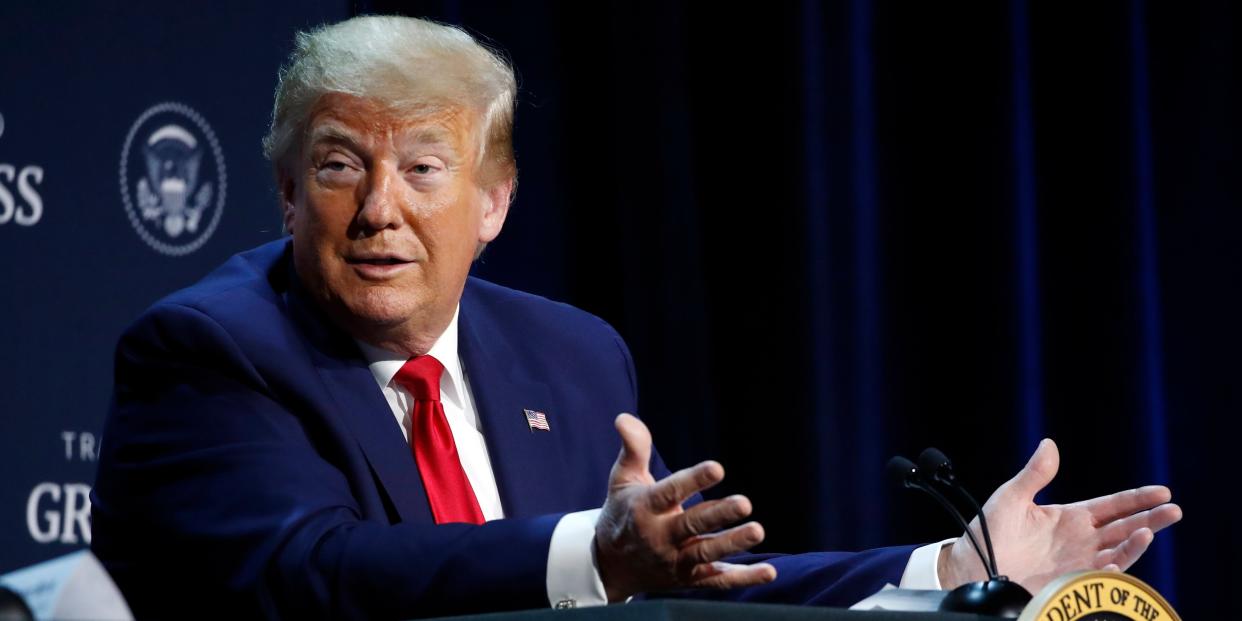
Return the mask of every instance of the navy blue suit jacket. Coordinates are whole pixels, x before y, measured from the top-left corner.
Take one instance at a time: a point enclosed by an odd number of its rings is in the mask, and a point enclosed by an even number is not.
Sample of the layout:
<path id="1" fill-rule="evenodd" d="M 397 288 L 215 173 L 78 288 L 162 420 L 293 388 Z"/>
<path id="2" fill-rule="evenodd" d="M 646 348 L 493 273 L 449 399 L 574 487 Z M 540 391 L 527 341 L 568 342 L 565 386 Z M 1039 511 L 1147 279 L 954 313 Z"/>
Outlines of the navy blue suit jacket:
<path id="1" fill-rule="evenodd" d="M 460 303 L 459 350 L 475 399 L 507 518 L 482 525 L 433 525 L 414 459 L 356 343 L 324 317 L 302 290 L 291 267 L 288 240 L 280 240 L 234 257 L 199 283 L 157 302 L 123 334 L 116 353 L 114 402 L 106 424 L 93 505 L 93 549 L 114 577 L 137 617 L 399 618 L 547 606 L 545 575 L 550 535 L 562 514 L 601 506 L 609 472 L 620 445 L 612 420 L 618 412 L 637 412 L 635 373 L 626 344 L 606 322 L 574 308 L 470 278 Z M 893 548 L 857 553 L 821 553 L 771 558 L 781 576 L 775 584 L 728 593 L 734 599 L 846 605 L 898 579 L 911 549 Z M 551 431 L 531 431 L 522 410 L 546 412 Z M 668 471 L 656 456 L 651 467 L 658 479 Z"/>

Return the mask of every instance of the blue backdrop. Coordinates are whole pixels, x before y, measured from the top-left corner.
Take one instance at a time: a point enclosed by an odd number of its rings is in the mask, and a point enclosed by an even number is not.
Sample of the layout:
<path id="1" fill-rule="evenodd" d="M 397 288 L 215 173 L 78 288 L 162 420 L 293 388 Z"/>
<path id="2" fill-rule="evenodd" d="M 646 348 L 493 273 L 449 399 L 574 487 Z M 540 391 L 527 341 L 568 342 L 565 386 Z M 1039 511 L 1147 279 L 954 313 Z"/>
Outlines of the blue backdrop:
<path id="1" fill-rule="evenodd" d="M 259 146 L 270 116 L 274 78 L 297 29 L 349 15 L 347 3 L 215 3 L 194 9 L 164 2 L 127 2 L 111 8 L 104 3 L 4 3 L 0 8 L 4 50 L 0 57 L 0 117 L 0 279 L 4 291 L 0 328 L 0 573 L 75 550 L 90 540 L 85 491 L 92 485 L 100 432 L 111 391 L 112 353 L 120 333 L 148 304 L 199 277 L 233 253 L 277 236 L 281 227 L 270 171 Z M 159 187 L 165 176 L 148 171 L 149 157 L 178 166 L 197 160 L 197 174 L 187 188 Z"/>
<path id="2" fill-rule="evenodd" d="M 1191 619 L 1225 608 L 1239 548 L 1223 474 L 1231 471 L 1238 429 L 1242 294 L 1236 150 L 1239 102 L 1235 11 L 1224 3 L 983 3 L 979 6 L 857 0 L 784 2 L 738 13 L 684 4 L 522 2 L 217 3 L 198 8 L 134 1 L 119 9 L 24 5 L 0 7 L 4 52 L 0 61 L 0 279 L 7 294 L 0 310 L 0 573 L 80 548 L 89 523 L 83 502 L 110 387 L 111 349 L 122 327 L 155 298 L 190 282 L 232 253 L 280 234 L 269 170 L 260 153 L 275 75 L 297 28 L 359 12 L 404 12 L 461 24 L 509 51 L 522 83 L 516 132 L 521 184 L 506 230 L 475 269 L 486 278 L 574 303 L 613 322 L 635 351 L 645 415 L 670 466 L 718 457 L 731 472 L 720 493 L 746 492 L 768 529 L 770 550 L 858 547 L 941 538 L 954 529 L 931 505 L 891 490 L 882 477 L 885 458 L 935 444 L 954 457 L 980 496 L 1011 475 L 1045 434 L 1062 447 L 1062 474 L 1044 500 L 1073 500 L 1150 482 L 1169 483 L 1189 516 L 1134 568 Z M 159 166 L 195 167 L 193 183 L 168 183 Z"/>

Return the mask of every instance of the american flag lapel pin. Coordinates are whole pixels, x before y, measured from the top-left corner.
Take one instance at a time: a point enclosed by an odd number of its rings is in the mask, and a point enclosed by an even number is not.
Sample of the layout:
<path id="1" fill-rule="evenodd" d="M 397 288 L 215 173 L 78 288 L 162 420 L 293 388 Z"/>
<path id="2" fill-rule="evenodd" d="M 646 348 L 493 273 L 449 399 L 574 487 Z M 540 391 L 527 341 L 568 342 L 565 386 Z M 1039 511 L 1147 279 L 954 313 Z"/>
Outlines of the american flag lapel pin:
<path id="1" fill-rule="evenodd" d="M 545 413 L 524 408 L 524 412 L 529 428 L 532 432 L 536 430 L 545 431 L 550 431 L 550 427 Z"/>

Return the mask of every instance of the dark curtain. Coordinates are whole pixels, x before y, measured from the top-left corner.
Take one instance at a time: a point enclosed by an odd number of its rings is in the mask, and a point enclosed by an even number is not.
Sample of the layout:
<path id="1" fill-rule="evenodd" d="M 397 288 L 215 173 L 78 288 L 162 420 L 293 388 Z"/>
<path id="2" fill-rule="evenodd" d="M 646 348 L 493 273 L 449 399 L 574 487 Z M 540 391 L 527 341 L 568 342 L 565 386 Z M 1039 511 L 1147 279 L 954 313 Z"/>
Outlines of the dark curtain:
<path id="1" fill-rule="evenodd" d="M 573 303 L 610 321 L 630 343 L 639 370 L 643 412 L 667 461 L 675 467 L 717 457 L 729 472 L 722 491 L 748 493 L 770 535 L 765 550 L 849 549 L 950 537 L 956 529 L 932 504 L 893 489 L 882 476 L 886 457 L 935 445 L 953 457 L 971 488 L 981 497 L 1013 474 L 1045 434 L 1062 448 L 1062 474 L 1042 498 L 1047 502 L 1075 500 L 1148 483 L 1169 484 L 1188 516 L 1164 535 L 1133 571 L 1169 596 L 1187 619 L 1226 610 L 1239 551 L 1230 490 L 1238 434 L 1242 260 L 1234 145 L 1238 143 L 1237 8 L 1225 1 L 1199 3 L 1109 2 L 778 2 L 727 9 L 719 3 L 360 2 L 355 11 L 410 13 L 462 25 L 508 52 L 522 81 L 517 127 L 521 188 L 505 232 L 475 271 L 496 281 Z"/>

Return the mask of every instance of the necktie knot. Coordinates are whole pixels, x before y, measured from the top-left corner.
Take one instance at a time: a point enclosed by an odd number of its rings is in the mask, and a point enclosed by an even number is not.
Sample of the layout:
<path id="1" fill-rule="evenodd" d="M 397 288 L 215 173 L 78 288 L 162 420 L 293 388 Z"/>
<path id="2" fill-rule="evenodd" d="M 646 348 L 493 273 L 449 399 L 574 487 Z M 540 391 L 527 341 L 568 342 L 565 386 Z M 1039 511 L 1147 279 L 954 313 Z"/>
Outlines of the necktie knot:
<path id="1" fill-rule="evenodd" d="M 433 401 L 440 401 L 440 380 L 445 367 L 435 358 L 429 355 L 415 356 L 407 361 L 394 377 L 395 381 L 409 392 L 416 400 Z"/>

